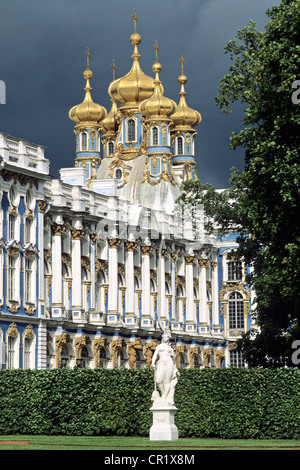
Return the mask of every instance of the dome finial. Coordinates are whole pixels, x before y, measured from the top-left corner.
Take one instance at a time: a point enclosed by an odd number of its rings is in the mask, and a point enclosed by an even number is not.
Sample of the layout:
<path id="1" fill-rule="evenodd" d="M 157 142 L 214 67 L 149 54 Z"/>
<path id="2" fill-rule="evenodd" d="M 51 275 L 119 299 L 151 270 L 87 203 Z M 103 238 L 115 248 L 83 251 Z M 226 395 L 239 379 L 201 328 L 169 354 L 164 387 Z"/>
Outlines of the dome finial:
<path id="1" fill-rule="evenodd" d="M 115 81 L 115 70 L 116 72 L 115 60 L 113 59 L 111 67 L 112 67 L 113 71 L 113 81 Z"/>
<path id="2" fill-rule="evenodd" d="M 134 21 L 134 32 L 130 37 L 130 41 L 134 46 L 134 52 L 132 56 L 132 57 L 136 62 L 141 57 L 138 51 L 138 47 L 137 49 L 138 43 L 139 45 L 141 41 L 141 37 L 139 33 L 137 33 L 136 26 L 136 24 L 139 19 L 136 14 L 136 9 L 134 9 L 134 15 L 133 13 L 132 18 Z"/>
<path id="3" fill-rule="evenodd" d="M 89 51 L 89 47 L 87 47 L 87 52 L 86 50 L 85 54 L 87 58 L 87 67 L 85 68 L 89 69 L 89 59 L 91 56 Z"/>
<path id="4" fill-rule="evenodd" d="M 159 49 L 157 44 L 157 40 L 155 40 L 155 44 L 154 47 L 156 56 L 156 60 L 152 67 L 153 72 L 157 75 L 156 76 L 155 80 L 158 81 L 159 79 L 159 75 L 158 75 L 162 68 L 161 64 L 159 63 L 158 62 L 158 51 Z"/>
<path id="5" fill-rule="evenodd" d="M 136 24 L 139 19 L 136 14 L 136 9 L 134 9 L 134 15 L 133 13 L 132 18 L 134 21 L 134 33 L 138 32 L 136 30 Z"/>
<path id="6" fill-rule="evenodd" d="M 185 61 L 183 57 L 183 53 L 181 53 L 180 61 L 181 63 L 181 75 L 183 75 L 183 68 Z"/>

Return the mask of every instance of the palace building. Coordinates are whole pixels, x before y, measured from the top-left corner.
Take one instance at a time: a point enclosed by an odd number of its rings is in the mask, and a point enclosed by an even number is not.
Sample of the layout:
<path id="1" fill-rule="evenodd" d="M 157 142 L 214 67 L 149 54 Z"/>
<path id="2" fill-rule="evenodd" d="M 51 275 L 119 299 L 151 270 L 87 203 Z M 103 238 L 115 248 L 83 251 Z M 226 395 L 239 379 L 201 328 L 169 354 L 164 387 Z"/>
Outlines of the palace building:
<path id="1" fill-rule="evenodd" d="M 163 330 L 170 330 L 178 368 L 244 366 L 243 359 L 235 347 L 236 340 L 250 325 L 251 293 L 245 281 L 244 263 L 230 260 L 226 254 L 236 246 L 234 233 L 221 242 L 214 236 L 207 235 L 199 222 L 196 239 L 192 224 L 176 215 L 175 208 L 182 180 L 197 179 L 195 155 L 196 151 L 196 127 L 201 123 L 201 115 L 188 105 L 183 56 L 178 80 L 179 99 L 178 104 L 167 97 L 159 75 L 162 67 L 158 60 L 158 48 L 156 43 L 152 77 L 141 71 L 139 49 L 141 37 L 137 31 L 137 15 L 133 13 L 134 31 L 130 38 L 133 49 L 131 70 L 124 76 L 113 80 L 108 87 L 112 107 L 109 111 L 92 100 L 90 54 L 87 50 L 87 66 L 83 73 L 85 84 L 83 101 L 70 109 L 69 117 L 74 123 L 76 155 L 73 168 L 61 168 L 58 180 L 49 175 L 49 162 L 44 155 L 45 147 L 0 133 L 0 367 L 4 369 L 80 367 L 99 368 L 139 368 L 149 366 Z"/>

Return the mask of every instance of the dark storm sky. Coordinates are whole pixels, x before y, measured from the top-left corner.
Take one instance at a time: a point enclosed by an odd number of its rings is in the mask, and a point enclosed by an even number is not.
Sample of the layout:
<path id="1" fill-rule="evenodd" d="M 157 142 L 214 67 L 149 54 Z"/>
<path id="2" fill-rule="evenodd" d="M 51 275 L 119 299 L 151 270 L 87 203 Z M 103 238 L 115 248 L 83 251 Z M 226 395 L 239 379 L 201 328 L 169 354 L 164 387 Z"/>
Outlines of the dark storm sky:
<path id="1" fill-rule="evenodd" d="M 178 103 L 180 87 L 177 79 L 181 72 L 180 56 L 182 52 L 185 60 L 184 72 L 188 79 L 185 87 L 187 104 L 201 113 L 203 121 L 197 126 L 196 155 L 198 176 L 201 182 L 209 182 L 219 188 L 228 186 L 231 167 L 243 168 L 243 151 L 232 151 L 228 149 L 230 133 L 241 129 L 242 108 L 237 106 L 231 116 L 223 115 L 214 100 L 220 80 L 227 71 L 230 64 L 229 57 L 224 54 L 224 47 L 230 39 L 236 36 L 237 30 L 248 24 L 250 19 L 256 22 L 258 29 L 263 30 L 268 21 L 265 10 L 279 4 L 279 0 L 80 0 L 0 0 L 0 79 L 6 83 L 6 105 L 0 105 L 0 131 L 47 147 L 45 154 L 51 161 L 50 172 L 57 177 L 59 167 L 73 167 L 75 154 L 75 136 L 73 132 L 73 123 L 68 116 L 69 109 L 83 100 L 85 82 L 82 74 L 86 65 L 85 51 L 88 46 L 91 52 L 90 67 L 94 75 L 91 81 L 93 100 L 110 110 L 111 103 L 107 90 L 112 78 L 112 59 L 116 64 L 116 78 L 125 75 L 131 68 L 133 47 L 128 40 L 133 31 L 133 22 L 131 15 L 136 7 L 138 19 L 137 30 L 143 39 L 139 47 L 141 68 L 146 74 L 153 76 L 152 65 L 155 60 L 154 44 L 157 39 L 159 48 L 158 59 L 162 66 L 160 78 L 164 86 L 164 94 Z"/>

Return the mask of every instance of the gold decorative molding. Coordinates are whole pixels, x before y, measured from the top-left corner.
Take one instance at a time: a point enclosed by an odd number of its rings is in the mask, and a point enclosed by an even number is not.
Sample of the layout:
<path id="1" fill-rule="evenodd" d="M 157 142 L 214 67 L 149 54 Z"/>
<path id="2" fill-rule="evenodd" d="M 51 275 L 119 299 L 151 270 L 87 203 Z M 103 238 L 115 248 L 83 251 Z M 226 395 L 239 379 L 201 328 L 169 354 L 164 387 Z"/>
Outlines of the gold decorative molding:
<path id="1" fill-rule="evenodd" d="M 40 213 L 44 213 L 45 209 L 47 205 L 46 201 L 42 200 L 38 200 L 37 203 L 38 201 L 38 210 Z"/>
<path id="2" fill-rule="evenodd" d="M 100 337 L 102 338 L 95 339 L 94 342 L 93 349 L 95 361 L 95 368 L 99 368 L 100 366 L 100 355 L 102 350 L 105 350 L 106 347 L 108 343 L 107 344 L 107 340 L 108 339 Z"/>
<path id="3" fill-rule="evenodd" d="M 95 244 L 97 240 L 97 233 L 91 233 L 90 236 L 91 244 L 94 245 L 95 245 Z"/>
<path id="4" fill-rule="evenodd" d="M 202 268 L 206 268 L 208 263 L 208 259 L 200 258 L 198 261 L 199 267 Z"/>
<path id="5" fill-rule="evenodd" d="M 130 241 L 126 241 L 125 243 L 125 247 L 127 251 L 132 251 L 137 248 L 137 242 Z"/>
<path id="6" fill-rule="evenodd" d="M 79 359 L 81 359 L 82 353 L 82 349 L 86 346 L 90 344 L 91 342 L 90 338 L 88 336 L 84 335 L 85 336 L 77 337 L 74 339 L 75 353 L 76 361 Z"/>
<path id="7" fill-rule="evenodd" d="M 145 255 L 149 255 L 152 251 L 153 247 L 150 245 L 142 245 L 141 249 L 143 254 Z"/>
<path id="8" fill-rule="evenodd" d="M 100 269 L 101 270 L 108 274 L 108 262 L 105 260 L 97 259 L 95 265 L 95 267 L 96 275 Z"/>
<path id="9" fill-rule="evenodd" d="M 81 259 L 81 266 L 82 266 L 87 269 L 87 271 L 91 272 L 90 271 L 90 265 L 91 263 L 89 258 L 85 256 L 82 256 Z"/>
<path id="10" fill-rule="evenodd" d="M 223 349 L 219 349 L 217 350 L 216 351 L 215 355 L 216 363 L 216 367 L 219 368 L 221 367 L 221 362 L 225 357 L 225 350 Z"/>
<path id="11" fill-rule="evenodd" d="M 128 357 L 129 355 L 128 363 L 130 368 L 132 369 L 136 369 L 137 366 L 136 361 L 137 355 L 137 351 L 142 351 L 143 349 L 143 347 L 140 341 L 140 338 L 136 338 L 134 341 L 129 343 L 128 346 Z"/>
<path id="12" fill-rule="evenodd" d="M 26 309 L 25 308 L 25 312 L 26 314 L 31 316 L 34 315 L 35 308 L 34 310 L 33 305 L 28 305 Z"/>
<path id="13" fill-rule="evenodd" d="M 185 259 L 187 265 L 192 265 L 195 259 L 195 256 L 189 255 L 187 255 Z"/>
<path id="14" fill-rule="evenodd" d="M 209 348 L 203 349 L 203 363 L 204 367 L 208 367 L 208 363 L 210 358 L 213 354 L 213 348 L 211 347 Z"/>
<path id="15" fill-rule="evenodd" d="M 175 360 L 177 369 L 181 368 L 180 367 L 181 362 L 181 358 L 184 354 L 186 350 L 186 349 L 185 345 L 177 345 L 175 348 L 176 357 Z"/>
<path id="16" fill-rule="evenodd" d="M 56 367 L 59 368 L 61 367 L 61 354 L 63 346 L 64 345 L 71 342 L 71 339 L 69 334 L 65 333 L 61 334 L 63 335 L 59 335 L 55 337 L 55 347 L 56 363 Z"/>
<path id="17" fill-rule="evenodd" d="M 126 344 L 124 340 L 122 339 L 116 339 L 118 340 L 114 340 L 111 342 L 112 360 L 112 368 L 116 368 L 117 366 L 118 353 L 121 348 L 125 347 Z"/>
<path id="18" fill-rule="evenodd" d="M 51 266 L 52 260 L 52 253 L 51 248 L 49 249 L 44 249 L 44 260 L 50 264 Z"/>
<path id="19" fill-rule="evenodd" d="M 112 238 L 113 239 L 109 239 L 108 238 L 109 248 L 116 248 L 120 245 L 121 241 L 120 239 Z"/>
<path id="20" fill-rule="evenodd" d="M 62 264 L 66 264 L 70 269 L 71 267 L 71 258 L 70 254 L 66 253 L 62 253 Z"/>
<path id="21" fill-rule="evenodd" d="M 80 229 L 74 228 L 71 230 L 72 239 L 75 240 L 79 240 L 83 237 L 85 233 L 84 229 Z"/>
<path id="22" fill-rule="evenodd" d="M 52 229 L 52 234 L 55 236 L 61 236 L 63 232 L 67 231 L 66 230 L 66 226 L 62 224 L 53 223 L 51 227 Z"/>
<path id="23" fill-rule="evenodd" d="M 18 337 L 19 335 L 19 334 L 16 323 L 14 322 L 12 323 L 11 323 L 7 331 L 8 336 L 14 337 Z"/>
<path id="24" fill-rule="evenodd" d="M 190 365 L 190 368 L 194 368 L 194 364 L 196 356 L 200 354 L 200 346 L 193 346 L 195 347 L 191 347 L 188 352 Z"/>
<path id="25" fill-rule="evenodd" d="M 9 307 L 8 310 L 12 313 L 17 313 L 19 308 L 21 307 L 17 304 L 18 303 L 12 302 Z"/>
<path id="26" fill-rule="evenodd" d="M 33 329 L 33 327 L 30 323 L 30 325 L 27 325 L 24 332 L 24 335 L 26 338 L 33 339 L 35 336 Z"/>

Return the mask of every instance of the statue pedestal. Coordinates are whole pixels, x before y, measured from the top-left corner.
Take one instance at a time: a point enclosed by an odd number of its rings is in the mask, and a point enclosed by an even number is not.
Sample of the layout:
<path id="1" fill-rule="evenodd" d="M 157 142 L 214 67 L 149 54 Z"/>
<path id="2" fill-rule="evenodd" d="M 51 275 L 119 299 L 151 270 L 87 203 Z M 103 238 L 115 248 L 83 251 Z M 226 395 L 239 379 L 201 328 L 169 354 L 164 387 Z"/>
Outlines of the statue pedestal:
<path id="1" fill-rule="evenodd" d="M 151 409 L 149 410 L 153 412 L 153 424 L 150 430 L 150 440 L 163 440 L 174 441 L 178 439 L 178 430 L 174 422 L 174 415 L 177 408 L 173 405 L 168 404 L 164 403 L 154 403 Z"/>

